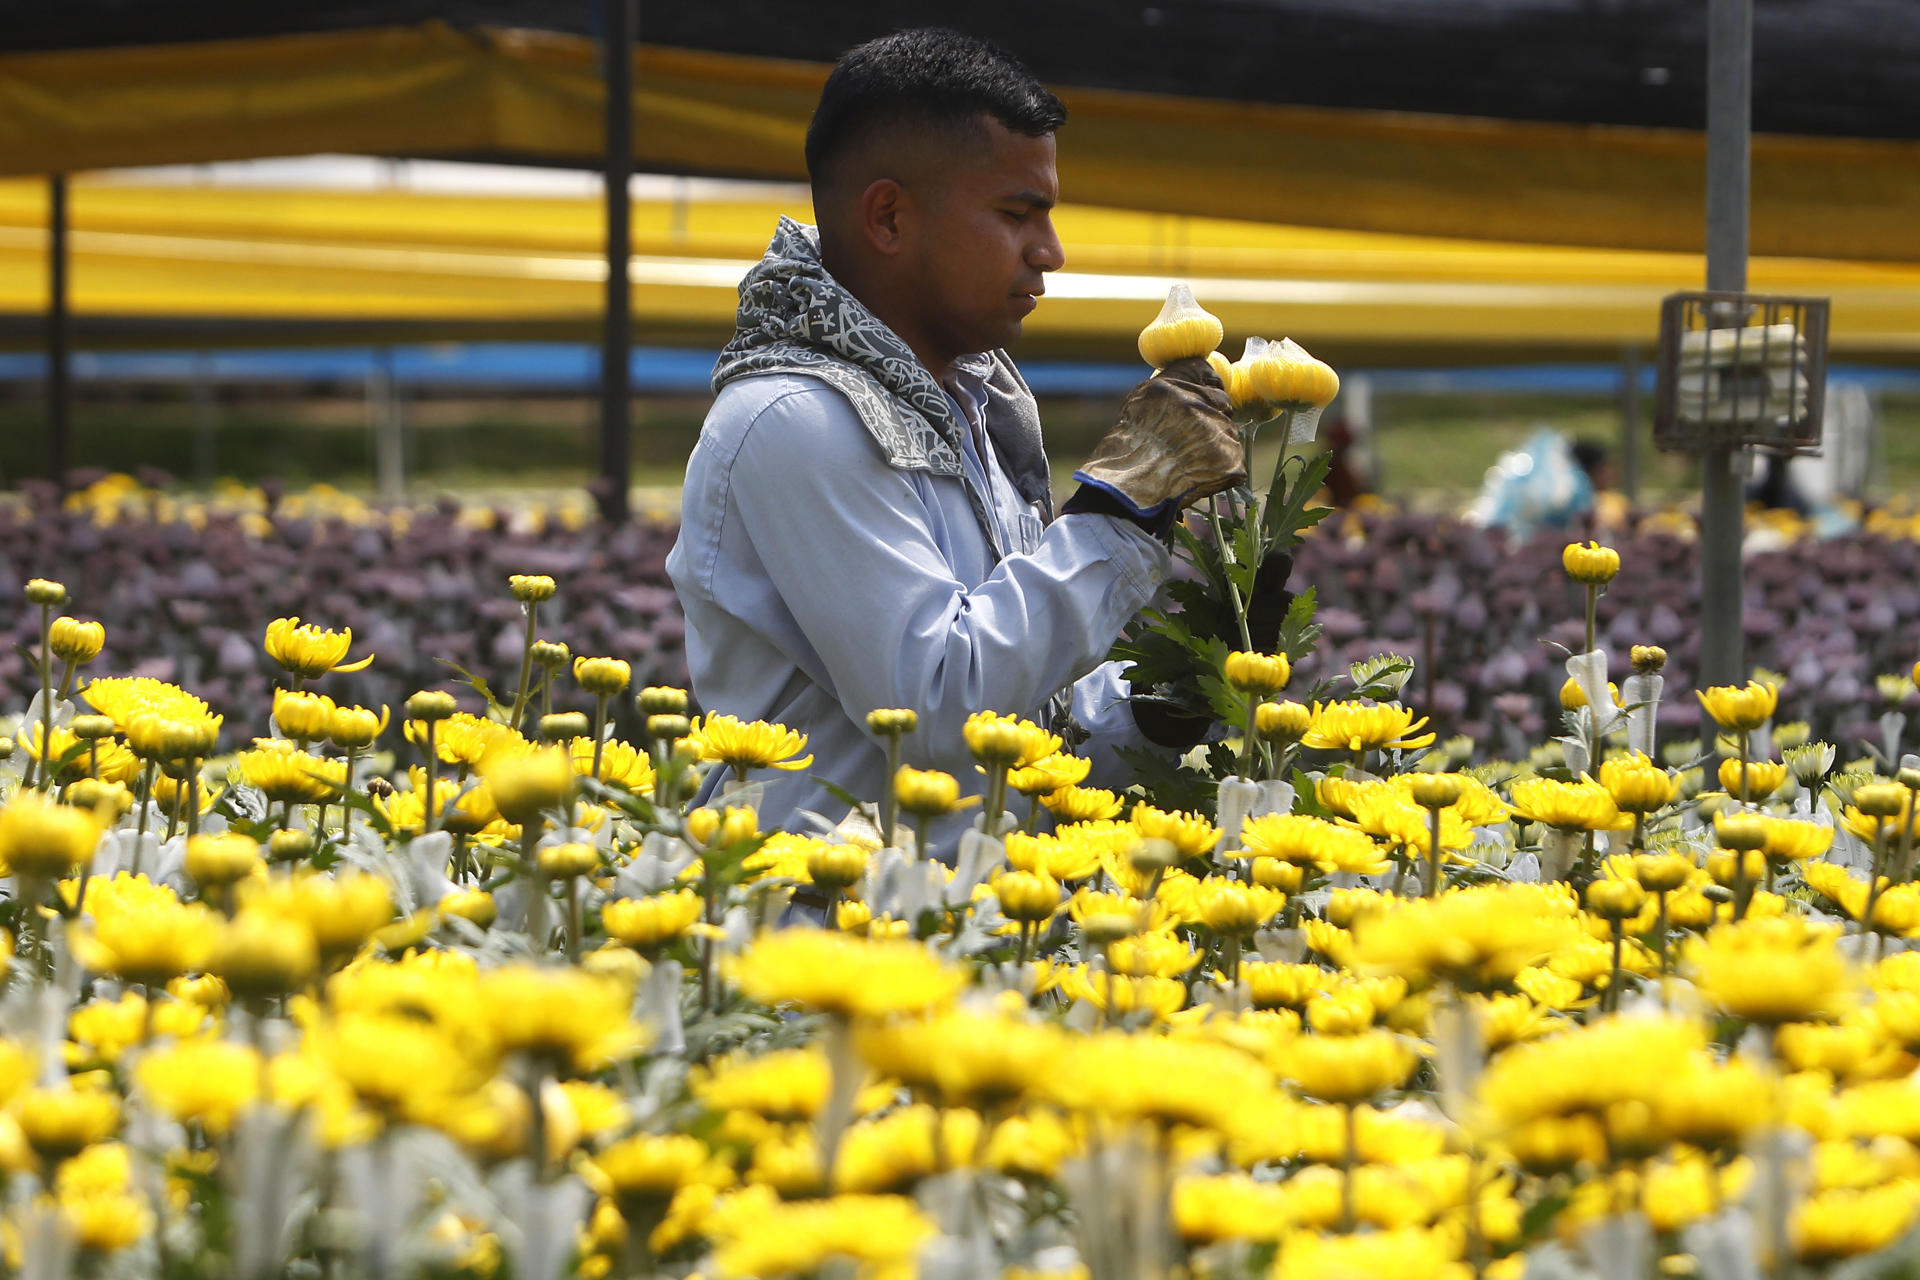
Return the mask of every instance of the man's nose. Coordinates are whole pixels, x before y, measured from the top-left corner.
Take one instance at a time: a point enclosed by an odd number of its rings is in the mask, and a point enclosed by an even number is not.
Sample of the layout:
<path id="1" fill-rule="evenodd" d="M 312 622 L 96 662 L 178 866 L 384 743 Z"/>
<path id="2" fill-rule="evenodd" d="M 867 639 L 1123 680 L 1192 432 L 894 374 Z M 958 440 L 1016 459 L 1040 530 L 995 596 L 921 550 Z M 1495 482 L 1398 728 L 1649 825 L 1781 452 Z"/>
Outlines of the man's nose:
<path id="1" fill-rule="evenodd" d="M 1052 271 L 1060 269 L 1064 264 L 1064 247 L 1049 217 L 1042 224 L 1039 236 L 1030 248 L 1027 257 L 1028 264 L 1040 271 Z"/>

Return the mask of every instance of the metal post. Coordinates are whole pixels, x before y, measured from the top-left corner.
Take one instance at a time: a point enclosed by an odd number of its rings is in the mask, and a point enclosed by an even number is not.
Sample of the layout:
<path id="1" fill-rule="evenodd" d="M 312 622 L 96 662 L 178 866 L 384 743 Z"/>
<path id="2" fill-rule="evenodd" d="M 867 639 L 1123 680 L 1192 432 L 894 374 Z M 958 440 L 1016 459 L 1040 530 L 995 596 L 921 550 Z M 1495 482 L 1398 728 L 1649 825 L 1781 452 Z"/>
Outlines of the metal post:
<path id="1" fill-rule="evenodd" d="M 47 386 L 48 406 L 47 455 L 50 478 L 64 489 L 70 458 L 71 391 L 70 370 L 71 319 L 69 309 L 68 282 L 69 256 L 67 182 L 64 173 L 49 176 L 48 195 L 49 258 L 49 303 L 47 317 Z"/>
<path id="2" fill-rule="evenodd" d="M 368 376 L 368 417 L 372 433 L 377 495 L 383 502 L 399 502 L 405 495 L 405 466 L 402 407 L 392 347 L 381 347 L 374 352 L 373 363 Z"/>
<path id="3" fill-rule="evenodd" d="M 1709 290 L 1745 291 L 1747 273 L 1751 83 L 1752 0 L 1710 0 L 1708 42 L 1707 163 L 1707 286 Z M 1741 550 L 1744 508 L 1738 449 L 1713 446 L 1702 455 L 1703 491 L 1701 543 L 1701 657 L 1698 686 L 1737 683 L 1745 676 L 1742 623 L 1743 607 Z"/>
<path id="4" fill-rule="evenodd" d="M 194 446 L 193 450 L 195 483 L 203 488 L 211 490 L 217 469 L 217 409 L 215 398 L 213 359 L 211 353 L 203 350 L 195 353 L 191 391 L 194 410 Z"/>
<path id="5" fill-rule="evenodd" d="M 1640 363 L 1637 348 L 1630 344 L 1622 349 L 1620 381 L 1621 437 L 1621 460 L 1620 479 L 1621 491 L 1630 503 L 1637 503 L 1639 496 L 1640 380 Z"/>
<path id="6" fill-rule="evenodd" d="M 604 520 L 621 524 L 629 517 L 631 379 L 630 240 L 630 179 L 632 171 L 632 54 L 637 17 L 637 0 L 606 0 L 606 37 L 603 45 L 605 93 L 605 210 L 607 267 L 603 335 L 599 507 Z"/>

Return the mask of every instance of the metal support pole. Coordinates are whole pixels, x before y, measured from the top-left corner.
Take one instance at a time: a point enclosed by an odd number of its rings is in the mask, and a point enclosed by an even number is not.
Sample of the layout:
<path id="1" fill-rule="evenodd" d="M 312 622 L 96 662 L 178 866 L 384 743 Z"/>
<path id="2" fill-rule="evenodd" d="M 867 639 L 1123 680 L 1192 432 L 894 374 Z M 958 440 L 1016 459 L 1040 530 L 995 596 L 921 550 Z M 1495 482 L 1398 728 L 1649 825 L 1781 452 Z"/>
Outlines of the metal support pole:
<path id="1" fill-rule="evenodd" d="M 602 360 L 600 470 L 597 499 L 602 517 L 612 524 L 628 520 L 631 461 L 631 431 L 630 180 L 632 169 L 632 54 L 637 17 L 637 0 L 606 0 L 606 37 L 603 45 L 605 94 L 605 212 L 607 265 Z"/>
<path id="2" fill-rule="evenodd" d="M 1747 275 L 1751 86 L 1752 0 L 1709 0 L 1707 136 L 1707 286 L 1709 290 L 1745 291 Z M 1700 687 L 1738 682 L 1745 676 L 1741 547 L 1745 509 L 1738 449 L 1714 446 L 1704 453 L 1701 546 L 1701 659 L 1697 682 Z"/>
<path id="3" fill-rule="evenodd" d="M 66 474 L 70 466 L 71 389 L 70 370 L 71 320 L 69 308 L 68 281 L 69 260 L 67 183 L 65 174 L 52 174 L 48 186 L 49 303 L 47 317 L 47 456 L 49 477 L 64 490 Z"/>
<path id="4" fill-rule="evenodd" d="M 1640 393 L 1640 363 L 1638 349 L 1629 343 L 1622 351 L 1620 376 L 1621 442 L 1621 460 L 1620 477 L 1621 491 L 1630 503 L 1637 503 L 1639 495 Z"/>

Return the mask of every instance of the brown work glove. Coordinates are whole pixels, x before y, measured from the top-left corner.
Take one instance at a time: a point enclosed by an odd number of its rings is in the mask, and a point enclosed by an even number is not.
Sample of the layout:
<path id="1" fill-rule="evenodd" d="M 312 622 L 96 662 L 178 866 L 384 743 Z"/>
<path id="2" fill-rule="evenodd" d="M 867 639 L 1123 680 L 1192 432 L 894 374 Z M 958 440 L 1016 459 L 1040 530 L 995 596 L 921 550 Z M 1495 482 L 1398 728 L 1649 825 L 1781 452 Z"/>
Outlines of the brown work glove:
<path id="1" fill-rule="evenodd" d="M 1169 511 L 1244 483 L 1246 475 L 1240 437 L 1230 417 L 1231 404 L 1216 375 L 1202 358 L 1174 361 L 1154 377 L 1137 384 L 1123 404 L 1117 425 L 1100 441 L 1088 462 L 1075 475 L 1075 479 L 1118 496 L 1140 516 Z"/>

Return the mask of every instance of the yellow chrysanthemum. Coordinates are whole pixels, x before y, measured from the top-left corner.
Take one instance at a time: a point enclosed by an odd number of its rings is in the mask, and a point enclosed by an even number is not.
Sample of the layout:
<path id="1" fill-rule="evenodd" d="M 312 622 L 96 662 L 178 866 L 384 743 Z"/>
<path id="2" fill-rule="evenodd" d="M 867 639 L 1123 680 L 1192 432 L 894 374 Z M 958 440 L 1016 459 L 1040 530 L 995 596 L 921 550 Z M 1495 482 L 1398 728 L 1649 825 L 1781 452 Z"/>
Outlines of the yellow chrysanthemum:
<path id="1" fill-rule="evenodd" d="M 345 761 L 319 758 L 301 750 L 292 742 L 281 739 L 255 739 L 255 749 L 241 752 L 235 757 L 234 767 L 241 781 L 260 790 L 274 803 L 319 803 L 330 800 L 342 792 L 347 784 Z"/>
<path id="2" fill-rule="evenodd" d="M 1378 873 L 1388 866 L 1384 851 L 1362 831 L 1309 815 L 1271 814 L 1247 819 L 1241 831 L 1241 855 L 1271 857 L 1298 866 L 1328 872 Z"/>
<path id="3" fill-rule="evenodd" d="M 1419 733 L 1428 722 L 1427 716 L 1415 719 L 1411 711 L 1397 703 L 1334 702 L 1314 704 L 1312 725 L 1302 739 L 1303 745 L 1320 750 L 1356 752 L 1387 748 L 1410 749 L 1429 746 L 1436 740 L 1436 733 Z"/>
<path id="4" fill-rule="evenodd" d="M 849 1017 L 920 1011 L 941 1005 L 952 999 L 966 982 L 966 972 L 944 964 L 916 942 L 865 941 L 815 929 L 795 928 L 762 935 L 746 953 L 732 960 L 731 977 L 745 995 L 765 1005 L 796 1004 Z"/>
<path id="5" fill-rule="evenodd" d="M 782 726 L 763 721 L 744 722 L 735 717 L 716 713 L 694 720 L 689 738 L 703 760 L 722 763 L 741 771 L 757 768 L 773 768 L 788 771 L 804 769 L 813 762 L 811 754 L 794 759 L 805 749 L 808 737 Z"/>
<path id="6" fill-rule="evenodd" d="M 1736 1017 L 1767 1024 L 1824 1020 L 1842 1013 L 1851 987 L 1846 963 L 1837 946 L 1838 929 L 1815 926 L 1800 916 L 1749 920 L 1719 927 L 1688 945 L 1686 958 L 1702 996 L 1714 1007 Z"/>
<path id="7" fill-rule="evenodd" d="M 1057 752 L 1031 764 L 1012 770 L 1008 776 L 1007 784 L 1010 789 L 1030 796 L 1041 796 L 1067 788 L 1075 787 L 1086 779 L 1090 772 L 1092 762 L 1088 759 L 1063 752 Z"/>
<path id="8" fill-rule="evenodd" d="M 1744 686 L 1718 686 L 1695 692 L 1704 710 L 1724 730 L 1743 732 L 1759 728 L 1773 716 L 1777 706 L 1778 686 L 1772 682 L 1764 683 L 1751 680 Z"/>
<path id="9" fill-rule="evenodd" d="M 365 668 L 373 661 L 373 654 L 353 663 L 343 662 L 353 639 L 351 628 L 336 632 L 304 623 L 296 616 L 277 619 L 268 625 L 264 645 L 266 653 L 286 671 L 310 679 L 334 672 L 354 672 Z"/>
<path id="10" fill-rule="evenodd" d="M 1583 775 L 1577 782 L 1566 782 L 1545 778 L 1528 778 L 1515 781 L 1512 785 L 1509 803 L 1515 814 L 1525 820 L 1567 831 L 1619 830 L 1631 826 L 1631 819 L 1622 815 L 1606 787 Z"/>

